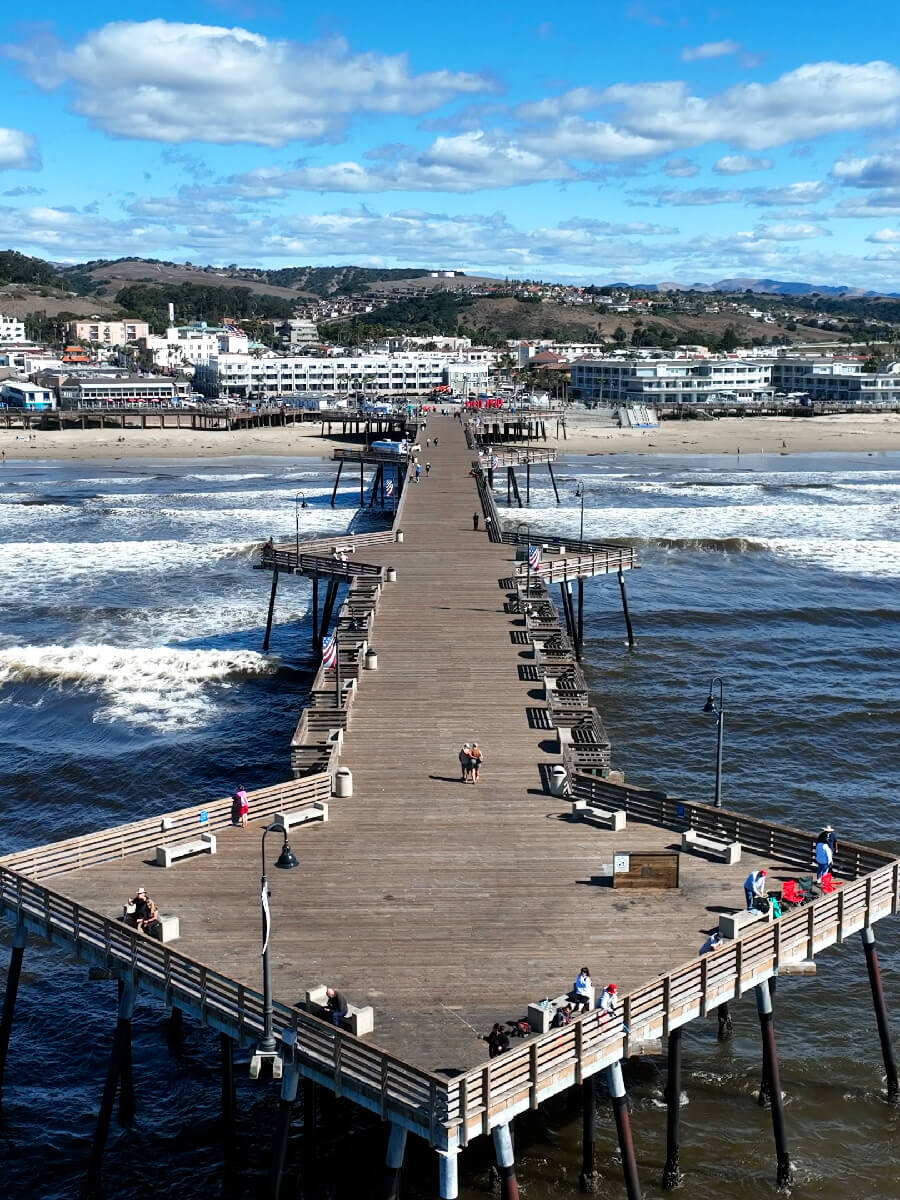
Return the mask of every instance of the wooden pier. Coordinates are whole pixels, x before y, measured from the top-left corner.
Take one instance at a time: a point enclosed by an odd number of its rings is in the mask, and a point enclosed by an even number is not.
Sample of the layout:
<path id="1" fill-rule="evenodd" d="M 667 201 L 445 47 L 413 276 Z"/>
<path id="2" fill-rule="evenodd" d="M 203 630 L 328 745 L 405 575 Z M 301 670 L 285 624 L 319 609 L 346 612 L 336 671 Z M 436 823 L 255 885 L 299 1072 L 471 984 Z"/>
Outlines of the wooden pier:
<path id="1" fill-rule="evenodd" d="M 766 867 L 772 885 L 811 872 L 815 834 L 627 785 L 609 770 L 609 746 L 579 670 L 573 639 L 555 620 L 546 587 L 623 573 L 637 564 L 630 548 L 548 541 L 537 564 L 528 563 L 529 534 L 500 528 L 479 461 L 454 418 L 429 417 L 431 474 L 403 487 L 392 531 L 299 543 L 288 538 L 264 549 L 258 565 L 273 573 L 271 619 L 278 577 L 289 588 L 298 574 L 327 584 L 342 646 L 344 679 L 320 667 L 292 741 L 294 780 L 250 794 L 250 828 L 233 827 L 227 798 L 0 859 L 0 904 L 17 926 L 73 949 L 85 960 L 124 972 L 146 990 L 246 1046 L 257 1043 L 263 1028 L 259 918 L 260 835 L 276 814 L 328 803 L 328 819 L 304 822 L 289 837 L 300 867 L 271 877 L 271 961 L 275 1019 L 288 1109 L 300 1077 L 319 1083 L 427 1141 L 439 1154 L 441 1196 L 456 1196 L 456 1156 L 471 1140 L 491 1134 L 503 1168 L 511 1118 L 608 1069 L 615 1098 L 621 1059 L 755 987 L 760 997 L 773 974 L 897 913 L 900 902 L 900 863 L 889 854 L 842 840 L 833 870 L 842 887 L 771 922 L 761 921 L 710 955 L 697 953 L 719 911 L 744 909 L 743 880 L 751 868 Z M 489 1060 L 484 1037 L 495 1022 L 512 1022 L 539 1000 L 567 992 L 581 964 L 589 964 L 598 987 L 616 981 L 622 1002 L 614 1016 L 594 1008 L 561 1029 L 515 1041 L 508 1052 Z M 140 882 L 180 925 L 180 940 L 163 945 L 127 929 L 119 919 L 122 902 Z M 359 1038 L 305 1009 L 305 993 L 330 985 L 374 1011 L 374 1032 Z M 663 890 L 616 886 L 616 877 L 643 853 L 677 859 L 678 886 Z M 163 869 L 152 866 L 157 843 L 181 840 L 200 829 L 215 834 L 218 848 Z M 682 849 L 681 835 L 691 829 L 714 841 L 740 842 L 744 858 L 732 866 Z M 458 748 L 473 739 L 482 746 L 486 764 L 475 786 L 460 782 Z M 610 813 L 624 813 L 625 828 L 608 828 Z"/>

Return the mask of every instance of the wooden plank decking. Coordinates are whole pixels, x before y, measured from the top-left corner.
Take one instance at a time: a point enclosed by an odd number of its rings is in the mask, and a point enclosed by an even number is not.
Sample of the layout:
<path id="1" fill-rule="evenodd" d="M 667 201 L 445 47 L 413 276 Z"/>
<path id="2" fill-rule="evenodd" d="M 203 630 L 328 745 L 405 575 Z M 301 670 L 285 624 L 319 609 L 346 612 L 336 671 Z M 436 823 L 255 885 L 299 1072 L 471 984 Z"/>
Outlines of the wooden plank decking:
<path id="1" fill-rule="evenodd" d="M 742 880 L 758 858 L 730 868 L 685 855 L 679 892 L 617 892 L 594 882 L 614 852 L 677 846 L 674 832 L 631 820 L 625 833 L 612 834 L 568 819 L 569 804 L 546 795 L 539 766 L 559 760 L 553 733 L 530 726 L 526 710 L 540 703 L 535 683 L 520 678 L 519 665 L 531 661 L 531 648 L 517 640 L 521 618 L 503 610 L 514 550 L 472 530 L 472 513 L 480 510 L 462 430 L 453 419 L 432 417 L 421 437 L 422 482 L 408 484 L 401 545 L 373 546 L 365 557 L 397 567 L 398 581 L 385 587 L 373 634 L 380 669 L 362 677 L 341 761 L 354 772 L 354 797 L 332 800 L 329 823 L 304 825 L 290 839 L 301 866 L 291 873 L 272 870 L 277 838 L 269 837 L 275 1000 L 292 1005 L 315 983 L 332 983 L 376 1010 L 373 1043 L 431 1072 L 458 1072 L 486 1059 L 483 1035 L 493 1022 L 522 1015 L 528 1002 L 566 990 L 582 963 L 590 966 L 599 985 L 613 979 L 626 991 L 693 957 L 720 910 L 742 905 Z M 140 882 L 148 888 L 163 910 L 181 916 L 181 951 L 256 989 L 260 984 L 259 902 L 260 825 L 220 833 L 217 854 L 183 861 L 166 871 L 149 866 L 145 854 L 56 878 L 56 889 L 110 917 Z M 461 742 L 476 738 L 487 761 L 478 786 L 461 785 L 456 755 Z M 285 744 L 297 713 L 285 710 Z M 423 442 L 438 433 L 438 448 Z"/>

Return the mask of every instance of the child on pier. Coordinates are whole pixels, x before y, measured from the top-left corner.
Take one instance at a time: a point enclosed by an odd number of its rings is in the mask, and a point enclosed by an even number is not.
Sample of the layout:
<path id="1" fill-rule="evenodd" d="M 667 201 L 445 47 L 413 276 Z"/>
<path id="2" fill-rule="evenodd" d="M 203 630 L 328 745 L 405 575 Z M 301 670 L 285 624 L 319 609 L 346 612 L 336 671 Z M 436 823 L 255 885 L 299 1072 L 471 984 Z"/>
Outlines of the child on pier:
<path id="1" fill-rule="evenodd" d="M 242 785 L 234 794 L 233 801 L 232 820 L 233 824 L 246 828 L 248 823 L 249 807 L 249 803 L 248 794 Z"/>

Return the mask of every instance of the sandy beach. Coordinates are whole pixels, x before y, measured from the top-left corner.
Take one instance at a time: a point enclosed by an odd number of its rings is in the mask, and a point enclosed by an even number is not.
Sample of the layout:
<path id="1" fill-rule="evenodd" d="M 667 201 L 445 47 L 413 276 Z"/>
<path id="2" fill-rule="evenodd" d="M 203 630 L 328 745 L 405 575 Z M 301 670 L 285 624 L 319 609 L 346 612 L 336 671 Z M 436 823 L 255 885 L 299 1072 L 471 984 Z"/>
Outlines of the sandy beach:
<path id="1" fill-rule="evenodd" d="M 734 418 L 664 422 L 658 429 L 624 430 L 599 424 L 581 409 L 567 413 L 567 438 L 547 442 L 562 453 L 581 454 L 637 453 L 644 454 L 721 454 L 851 452 L 900 451 L 900 414 L 867 413 L 801 418 L 780 417 Z M 235 431 L 143 430 L 134 429 L 43 431 L 0 430 L 0 448 L 5 460 L 194 459 L 246 456 L 331 457 L 334 446 L 349 444 L 292 427 Z M 556 433 L 555 413 L 547 421 L 548 433 Z"/>

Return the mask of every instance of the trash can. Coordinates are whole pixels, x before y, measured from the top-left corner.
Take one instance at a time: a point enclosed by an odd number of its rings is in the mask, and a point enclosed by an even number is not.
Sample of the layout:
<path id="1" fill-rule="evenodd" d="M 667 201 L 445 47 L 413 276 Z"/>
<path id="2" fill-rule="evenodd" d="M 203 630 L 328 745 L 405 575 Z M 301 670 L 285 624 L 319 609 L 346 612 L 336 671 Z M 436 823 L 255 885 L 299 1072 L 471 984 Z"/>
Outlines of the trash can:
<path id="1" fill-rule="evenodd" d="M 397 576 L 396 569 L 392 567 L 388 567 L 386 571 L 386 582 L 393 583 L 397 581 Z"/>
<path id="2" fill-rule="evenodd" d="M 404 535 L 402 530 L 398 529 L 396 532 L 395 537 L 397 543 L 402 543 L 404 539 Z"/>
<path id="3" fill-rule="evenodd" d="M 560 764 L 555 764 L 550 771 L 550 794 L 557 797 L 561 797 L 565 796 L 567 787 L 567 772 L 564 766 Z"/>
<path id="4" fill-rule="evenodd" d="M 341 767 L 336 770 L 334 780 L 333 791 L 335 796 L 345 798 L 352 797 L 353 791 L 352 773 L 350 769 L 346 767 Z"/>
<path id="5" fill-rule="evenodd" d="M 365 652 L 364 665 L 364 670 L 377 670 L 378 666 L 377 653 L 373 647 L 369 647 Z"/>

